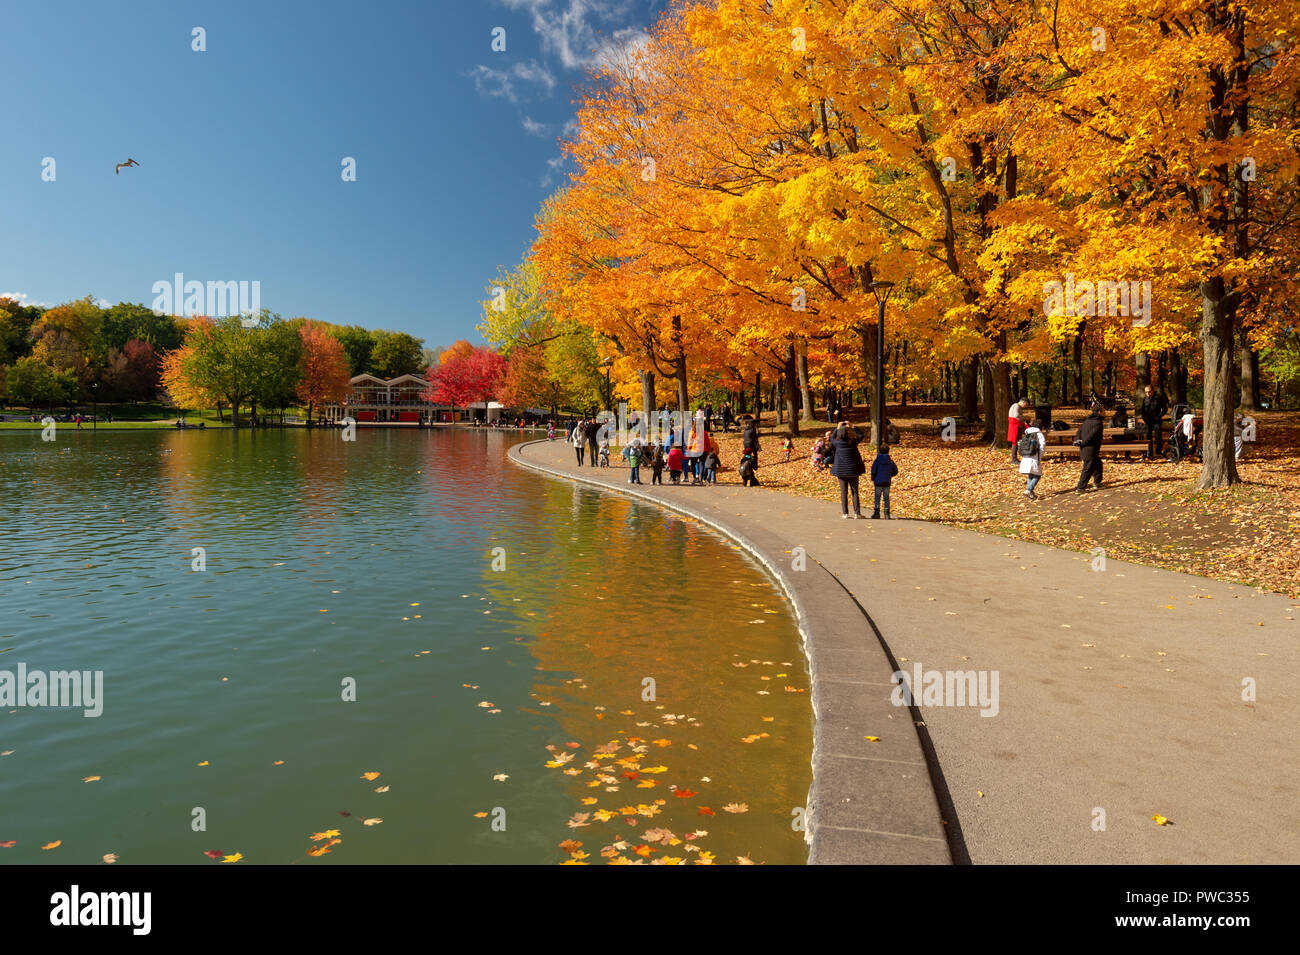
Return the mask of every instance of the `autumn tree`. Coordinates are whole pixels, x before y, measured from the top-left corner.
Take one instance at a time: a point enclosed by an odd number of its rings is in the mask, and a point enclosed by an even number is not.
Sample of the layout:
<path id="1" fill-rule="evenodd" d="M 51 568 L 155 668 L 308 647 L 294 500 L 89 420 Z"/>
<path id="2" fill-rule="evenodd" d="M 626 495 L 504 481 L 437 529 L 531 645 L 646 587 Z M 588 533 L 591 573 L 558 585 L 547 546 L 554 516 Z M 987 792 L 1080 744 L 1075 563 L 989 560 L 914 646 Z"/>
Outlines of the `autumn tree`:
<path id="1" fill-rule="evenodd" d="M 307 422 L 311 423 L 314 408 L 330 402 L 340 402 L 347 396 L 350 386 L 348 360 L 342 343 L 321 323 L 308 320 L 299 325 L 298 332 L 301 340 L 300 377 L 296 391 L 297 399 L 307 407 Z"/>

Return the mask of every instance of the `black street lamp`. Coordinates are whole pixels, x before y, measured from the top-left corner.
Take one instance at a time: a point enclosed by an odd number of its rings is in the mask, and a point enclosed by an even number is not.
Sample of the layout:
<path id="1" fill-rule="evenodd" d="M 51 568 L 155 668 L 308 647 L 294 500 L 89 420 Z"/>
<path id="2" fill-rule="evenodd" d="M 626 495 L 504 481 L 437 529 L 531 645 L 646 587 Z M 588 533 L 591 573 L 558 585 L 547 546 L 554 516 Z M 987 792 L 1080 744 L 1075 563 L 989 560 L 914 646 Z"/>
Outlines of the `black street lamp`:
<path id="1" fill-rule="evenodd" d="M 92 430 L 97 430 L 97 392 L 98 382 L 91 383 L 92 395 Z"/>
<path id="2" fill-rule="evenodd" d="M 880 453 L 884 440 L 884 404 L 885 388 L 884 377 L 885 371 L 884 362 L 885 308 L 894 283 L 886 281 L 874 281 L 869 285 L 878 303 L 878 328 L 876 366 L 876 393 L 874 401 L 874 423 L 876 452 Z"/>
<path id="3" fill-rule="evenodd" d="M 609 407 L 612 400 L 611 390 L 610 373 L 614 360 L 612 357 L 607 357 L 601 363 L 605 369 L 606 384 L 605 393 L 605 410 L 609 410 Z"/>

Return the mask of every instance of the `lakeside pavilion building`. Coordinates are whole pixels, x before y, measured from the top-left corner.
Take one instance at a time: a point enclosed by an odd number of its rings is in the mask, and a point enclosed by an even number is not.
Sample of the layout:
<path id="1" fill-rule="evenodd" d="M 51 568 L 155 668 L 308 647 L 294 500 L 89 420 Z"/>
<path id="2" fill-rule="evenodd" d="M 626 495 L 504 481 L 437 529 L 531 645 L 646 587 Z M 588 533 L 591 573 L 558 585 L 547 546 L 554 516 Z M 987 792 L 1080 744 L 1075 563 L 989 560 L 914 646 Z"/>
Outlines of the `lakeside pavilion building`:
<path id="1" fill-rule="evenodd" d="M 464 410 L 429 402 L 425 397 L 431 385 L 426 378 L 408 374 L 387 380 L 363 373 L 350 379 L 351 392 L 342 402 L 327 404 L 324 409 L 325 419 L 332 424 L 337 424 L 342 418 L 350 416 L 359 424 L 421 426 L 437 423 L 449 423 L 464 420 Z"/>

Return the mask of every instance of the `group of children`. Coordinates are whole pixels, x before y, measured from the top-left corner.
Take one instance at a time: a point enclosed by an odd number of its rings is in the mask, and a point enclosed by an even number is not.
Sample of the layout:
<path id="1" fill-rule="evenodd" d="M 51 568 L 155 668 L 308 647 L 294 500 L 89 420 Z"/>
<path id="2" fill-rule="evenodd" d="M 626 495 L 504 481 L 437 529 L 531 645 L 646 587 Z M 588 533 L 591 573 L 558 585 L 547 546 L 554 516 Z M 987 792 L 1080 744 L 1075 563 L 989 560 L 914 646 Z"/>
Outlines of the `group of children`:
<path id="1" fill-rule="evenodd" d="M 622 453 L 630 468 L 629 483 L 641 484 L 640 471 L 642 466 L 650 466 L 653 484 L 663 484 L 663 471 L 668 470 L 671 484 L 688 483 L 696 485 L 716 484 L 716 475 L 721 466 L 716 444 L 710 440 L 708 450 L 701 454 L 688 457 L 681 444 L 673 443 L 670 438 L 663 446 L 653 443 L 642 445 L 640 439 L 635 439 L 623 449 Z M 609 444 L 602 444 L 600 451 L 600 466 L 608 466 Z"/>

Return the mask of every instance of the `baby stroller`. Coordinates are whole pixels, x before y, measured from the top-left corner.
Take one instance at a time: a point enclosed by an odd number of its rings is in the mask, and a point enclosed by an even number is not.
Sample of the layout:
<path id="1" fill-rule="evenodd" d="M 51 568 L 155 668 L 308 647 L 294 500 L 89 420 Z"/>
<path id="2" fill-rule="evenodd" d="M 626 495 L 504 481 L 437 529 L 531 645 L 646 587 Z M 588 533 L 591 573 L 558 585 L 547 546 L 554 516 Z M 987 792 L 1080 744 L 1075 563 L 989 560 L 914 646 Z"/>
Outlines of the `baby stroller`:
<path id="1" fill-rule="evenodd" d="M 1193 409 L 1185 404 L 1178 404 L 1172 409 L 1173 429 L 1166 460 L 1176 463 L 1189 456 L 1201 458 L 1200 440 L 1204 420 L 1194 417 Z"/>

